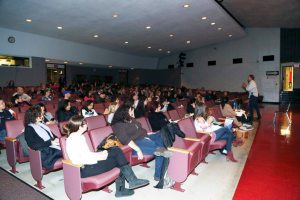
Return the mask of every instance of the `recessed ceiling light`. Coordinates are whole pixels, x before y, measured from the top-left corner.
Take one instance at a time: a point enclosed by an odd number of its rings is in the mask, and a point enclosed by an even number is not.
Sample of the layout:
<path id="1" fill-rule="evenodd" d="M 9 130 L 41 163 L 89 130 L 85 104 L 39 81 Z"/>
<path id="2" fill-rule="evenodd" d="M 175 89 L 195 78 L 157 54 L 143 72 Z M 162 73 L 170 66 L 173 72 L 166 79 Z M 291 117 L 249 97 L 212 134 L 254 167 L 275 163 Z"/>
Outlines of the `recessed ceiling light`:
<path id="1" fill-rule="evenodd" d="M 92 37 L 96 38 L 100 37 L 96 34 Z"/>
<path id="2" fill-rule="evenodd" d="M 172 53 L 170 52 L 172 51 L 167 51 L 168 54 Z"/>
<path id="3" fill-rule="evenodd" d="M 146 29 L 151 29 L 151 26 L 146 26 Z"/>
<path id="4" fill-rule="evenodd" d="M 172 37 L 175 35 L 171 34 L 168 36 Z"/>
<path id="5" fill-rule="evenodd" d="M 133 66 L 131 69 L 132 70 L 134 70 Z"/>
<path id="6" fill-rule="evenodd" d="M 112 65 L 107 66 L 110 68 L 112 68 Z"/>
<path id="7" fill-rule="evenodd" d="M 51 60 L 47 59 L 44 61 L 48 62 Z"/>
<path id="8" fill-rule="evenodd" d="M 151 46 L 146 47 L 149 49 L 151 49 Z"/>
<path id="9" fill-rule="evenodd" d="M 80 62 L 79 64 L 81 65 L 84 64 Z"/>
<path id="10" fill-rule="evenodd" d="M 112 15 L 113 18 L 117 18 L 118 17 L 118 13 L 117 15 L 116 13 Z"/>
<path id="11" fill-rule="evenodd" d="M 202 16 L 202 20 L 206 20 L 207 18 L 205 15 L 203 18 Z"/>
<path id="12" fill-rule="evenodd" d="M 183 5 L 184 8 L 189 8 L 191 6 L 188 4 Z"/>
<path id="13" fill-rule="evenodd" d="M 185 42 L 188 44 L 190 44 L 192 42 L 188 40 L 188 41 Z"/>
<path id="14" fill-rule="evenodd" d="M 162 51 L 161 47 L 159 50 L 158 48 L 158 51 Z"/>
<path id="15" fill-rule="evenodd" d="M 220 26 L 218 29 L 219 31 L 223 29 L 221 28 Z"/>
<path id="16" fill-rule="evenodd" d="M 62 30 L 63 28 L 64 27 L 58 26 L 57 29 Z"/>
<path id="17" fill-rule="evenodd" d="M 30 19 L 26 19 L 26 22 L 30 22 L 29 23 L 33 21 Z"/>
<path id="18" fill-rule="evenodd" d="M 123 43 L 127 44 L 130 42 L 126 41 Z"/>
<path id="19" fill-rule="evenodd" d="M 231 33 L 230 35 L 227 36 L 232 37 Z"/>
<path id="20" fill-rule="evenodd" d="M 63 63 L 67 64 L 69 62 L 66 61 Z"/>
<path id="21" fill-rule="evenodd" d="M 211 24 L 212 26 L 215 25 L 215 22 L 212 22 Z"/>

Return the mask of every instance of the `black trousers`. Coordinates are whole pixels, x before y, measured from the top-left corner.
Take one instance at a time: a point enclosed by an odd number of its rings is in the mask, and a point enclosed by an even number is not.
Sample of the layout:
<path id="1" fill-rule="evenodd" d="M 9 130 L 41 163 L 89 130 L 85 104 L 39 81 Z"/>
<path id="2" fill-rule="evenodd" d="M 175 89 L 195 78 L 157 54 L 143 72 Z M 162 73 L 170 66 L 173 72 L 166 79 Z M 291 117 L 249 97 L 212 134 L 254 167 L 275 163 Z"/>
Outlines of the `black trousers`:
<path id="1" fill-rule="evenodd" d="M 97 175 L 108 171 L 116 167 L 121 167 L 128 164 L 128 162 L 124 155 L 122 151 L 119 147 L 114 147 L 107 149 L 108 153 L 108 156 L 106 160 L 99 161 L 95 164 L 91 165 L 83 165 L 85 166 L 81 168 L 81 177 L 83 178 Z"/>
<path id="2" fill-rule="evenodd" d="M 252 122 L 253 118 L 253 113 L 254 109 L 255 109 L 257 113 L 257 117 L 260 118 L 261 118 L 260 109 L 259 111 L 258 97 L 256 97 L 253 95 L 251 95 L 249 101 L 249 117 Z"/>

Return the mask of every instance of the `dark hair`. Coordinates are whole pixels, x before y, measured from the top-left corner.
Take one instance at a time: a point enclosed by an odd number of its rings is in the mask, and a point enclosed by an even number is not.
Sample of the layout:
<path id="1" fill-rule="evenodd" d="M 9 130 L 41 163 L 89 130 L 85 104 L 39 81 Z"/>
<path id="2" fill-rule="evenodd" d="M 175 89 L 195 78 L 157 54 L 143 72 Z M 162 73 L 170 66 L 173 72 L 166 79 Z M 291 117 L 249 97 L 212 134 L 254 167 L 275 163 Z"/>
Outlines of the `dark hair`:
<path id="1" fill-rule="evenodd" d="M 129 111 L 130 107 L 125 104 L 124 104 L 120 106 L 116 111 L 112 120 L 111 125 L 115 124 L 119 122 L 129 122 L 131 120 L 131 116 L 129 115 Z"/>
<path id="2" fill-rule="evenodd" d="M 204 103 L 200 102 L 195 106 L 194 116 L 195 120 L 197 117 L 204 117 L 202 118 L 207 119 L 208 115 L 207 110 L 207 108 Z"/>
<path id="3" fill-rule="evenodd" d="M 68 122 L 68 123 L 63 126 L 62 128 L 62 132 L 67 135 L 69 136 L 72 133 L 78 131 L 80 126 L 82 126 L 84 121 L 84 117 L 82 116 L 76 115 L 72 117 L 71 117 Z"/>
<path id="4" fill-rule="evenodd" d="M 41 117 L 41 111 L 40 107 L 34 106 L 30 107 L 25 113 L 24 120 L 24 126 L 26 126 L 31 123 L 36 123 L 36 119 L 39 117 Z"/>
<path id="5" fill-rule="evenodd" d="M 253 81 L 255 78 L 253 74 L 250 74 L 249 76 Z"/>
<path id="6" fill-rule="evenodd" d="M 159 102 L 155 101 L 151 101 L 150 106 L 149 104 L 148 108 L 150 112 L 155 112 L 158 107 L 160 106 Z"/>
<path id="7" fill-rule="evenodd" d="M 35 106 L 39 108 L 44 107 L 44 110 L 46 114 L 47 110 L 46 107 L 44 103 L 39 102 L 39 103 L 35 105 Z"/>
<path id="8" fill-rule="evenodd" d="M 68 105 L 70 102 L 70 100 L 66 99 L 62 100 L 62 103 L 61 104 L 57 104 L 59 105 L 58 110 L 65 110 L 65 109 Z"/>
<path id="9" fill-rule="evenodd" d="M 223 109 L 225 105 L 227 102 L 228 104 L 228 98 L 224 97 L 221 97 L 221 105 Z"/>
<path id="10" fill-rule="evenodd" d="M 84 110 L 88 111 L 88 108 L 87 107 L 94 102 L 92 100 L 88 100 L 83 102 L 83 105 L 82 109 L 86 109 Z"/>

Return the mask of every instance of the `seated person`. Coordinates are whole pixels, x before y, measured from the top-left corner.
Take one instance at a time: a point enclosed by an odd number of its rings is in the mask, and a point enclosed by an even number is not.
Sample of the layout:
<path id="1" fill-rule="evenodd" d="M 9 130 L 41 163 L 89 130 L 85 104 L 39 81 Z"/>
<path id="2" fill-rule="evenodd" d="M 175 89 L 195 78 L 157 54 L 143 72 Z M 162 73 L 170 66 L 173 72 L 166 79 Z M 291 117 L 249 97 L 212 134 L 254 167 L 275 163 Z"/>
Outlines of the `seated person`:
<path id="1" fill-rule="evenodd" d="M 91 100 L 87 100 L 89 101 L 84 101 L 83 104 L 83 108 L 81 109 L 81 113 L 84 118 L 94 116 L 98 116 L 98 113 L 93 109 L 94 105 L 93 101 Z"/>
<path id="2" fill-rule="evenodd" d="M 82 178 L 98 175 L 108 171 L 116 167 L 120 168 L 121 172 L 119 177 L 116 180 L 116 190 L 115 197 L 129 196 L 134 194 L 133 189 L 141 187 L 149 184 L 149 180 L 139 179 L 137 178 L 122 151 L 119 147 L 111 147 L 106 150 L 98 152 L 91 152 L 86 142 L 85 138 L 83 134 L 87 131 L 87 126 L 82 116 L 73 116 L 69 121 L 63 128 L 63 132 L 68 135 L 66 142 L 66 151 L 69 157 L 73 164 L 83 165 L 84 166 L 80 171 Z M 125 188 L 125 180 L 127 180 L 129 184 L 129 189 Z"/>
<path id="3" fill-rule="evenodd" d="M 56 112 L 56 117 L 59 123 L 60 122 L 67 121 L 73 116 L 78 114 L 77 111 L 76 107 L 73 106 L 72 108 L 71 103 L 69 100 L 63 100 L 59 106 L 57 111 Z"/>
<path id="4" fill-rule="evenodd" d="M 94 92 L 91 90 L 90 90 L 87 95 L 85 95 L 83 100 L 86 101 L 90 100 L 90 101 L 94 102 L 95 100 L 93 96 Z"/>
<path id="5" fill-rule="evenodd" d="M 210 134 L 211 138 L 211 143 L 212 143 L 219 140 L 226 140 L 227 144 L 226 142 L 227 158 L 226 156 L 227 161 L 238 162 L 234 158 L 232 150 L 232 143 L 234 139 L 234 135 L 233 134 L 229 128 L 213 125 L 214 117 L 208 115 L 206 106 L 202 103 L 199 103 L 195 108 L 194 121 L 194 125 L 197 132 Z"/>
<path id="6" fill-rule="evenodd" d="M 237 116 L 237 114 L 233 109 L 229 103 L 228 104 L 227 98 L 221 98 L 221 102 L 220 106 L 222 114 L 224 117 L 228 117 L 233 119 L 233 123 L 242 130 L 253 130 L 253 128 L 250 124 L 249 120 L 246 119 L 245 115 L 239 116 Z"/>
<path id="7" fill-rule="evenodd" d="M 195 98 L 191 98 L 191 100 L 190 98 L 187 104 L 186 110 L 188 114 L 194 114 L 195 108 L 196 103 L 195 105 L 196 98 L 195 100 Z"/>
<path id="8" fill-rule="evenodd" d="M 17 87 L 17 92 L 16 92 L 12 95 L 14 99 L 14 97 L 16 96 L 16 97 L 15 99 L 20 98 L 21 98 L 22 102 L 26 103 L 28 105 L 32 105 L 30 104 L 31 98 L 28 94 L 24 93 L 24 89 L 21 87 Z"/>
<path id="9" fill-rule="evenodd" d="M 56 124 L 56 121 L 53 116 L 50 112 L 47 112 L 47 110 L 44 104 L 43 103 L 39 103 L 35 106 L 41 109 L 42 121 L 42 123 L 47 124 L 45 125 L 52 124 Z"/>
<path id="10" fill-rule="evenodd" d="M 132 96 L 133 103 L 134 113 L 135 118 L 139 118 L 140 117 L 145 116 L 145 109 L 144 102 L 140 100 L 139 99 L 138 93 L 134 93 Z"/>
<path id="11" fill-rule="evenodd" d="M 52 133 L 49 127 L 42 123 L 43 118 L 42 116 L 41 109 L 35 106 L 28 108 L 25 114 L 24 124 L 25 126 L 25 139 L 28 145 L 32 149 L 41 151 L 42 166 L 47 169 L 52 169 L 56 161 L 60 159 L 62 156 L 58 138 Z"/>
<path id="12" fill-rule="evenodd" d="M 51 90 L 49 89 L 45 89 L 44 91 L 45 95 L 42 97 L 42 101 L 47 101 L 45 102 L 49 101 L 52 101 L 53 100 L 53 96 L 51 94 Z"/>
<path id="13" fill-rule="evenodd" d="M 153 101 L 149 107 L 148 118 L 150 124 L 153 132 L 157 132 L 161 130 L 161 128 L 169 123 L 168 119 L 166 117 L 161 111 L 161 107 L 159 103 L 155 101 Z"/>
<path id="14" fill-rule="evenodd" d="M 14 116 L 10 113 L 10 111 L 6 109 L 6 106 L 4 100 L 0 98 L 0 142 L 4 142 L 5 138 L 7 135 L 6 129 L 5 122 L 11 120 L 15 120 Z"/>
<path id="15" fill-rule="evenodd" d="M 117 110 L 114 115 L 111 125 L 114 133 L 123 145 L 127 145 L 133 149 L 133 154 L 138 156 L 138 159 L 141 160 L 143 159 L 144 155 L 156 155 L 155 160 L 155 170 L 154 179 L 158 181 L 161 177 L 161 174 L 163 166 L 163 161 L 164 161 L 163 157 L 170 157 L 172 152 L 167 151 L 164 147 L 162 139 L 160 134 L 153 134 L 147 135 L 147 131 L 141 127 L 140 123 L 133 119 L 134 114 L 134 110 L 129 106 L 123 103 Z"/>

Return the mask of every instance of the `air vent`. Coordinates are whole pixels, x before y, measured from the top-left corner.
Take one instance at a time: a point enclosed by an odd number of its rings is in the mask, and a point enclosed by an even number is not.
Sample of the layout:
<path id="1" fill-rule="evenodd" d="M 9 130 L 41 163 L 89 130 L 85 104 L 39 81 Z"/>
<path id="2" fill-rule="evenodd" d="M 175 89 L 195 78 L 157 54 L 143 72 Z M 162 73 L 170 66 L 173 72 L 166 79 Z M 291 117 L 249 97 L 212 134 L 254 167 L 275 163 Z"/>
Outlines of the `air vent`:
<path id="1" fill-rule="evenodd" d="M 216 65 L 216 61 L 208 61 L 208 66 L 212 66 Z"/>
<path id="2" fill-rule="evenodd" d="M 194 65 L 194 63 L 188 63 L 187 62 L 186 67 L 193 67 Z"/>
<path id="3" fill-rule="evenodd" d="M 168 65 L 168 69 L 174 69 L 174 65 Z"/>
<path id="4" fill-rule="evenodd" d="M 263 56 L 263 61 L 274 61 L 274 55 L 266 55 L 268 56 Z"/>
<path id="5" fill-rule="evenodd" d="M 233 60 L 233 64 L 236 64 L 243 63 L 243 59 L 241 58 L 234 58 Z"/>

